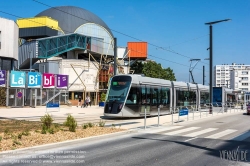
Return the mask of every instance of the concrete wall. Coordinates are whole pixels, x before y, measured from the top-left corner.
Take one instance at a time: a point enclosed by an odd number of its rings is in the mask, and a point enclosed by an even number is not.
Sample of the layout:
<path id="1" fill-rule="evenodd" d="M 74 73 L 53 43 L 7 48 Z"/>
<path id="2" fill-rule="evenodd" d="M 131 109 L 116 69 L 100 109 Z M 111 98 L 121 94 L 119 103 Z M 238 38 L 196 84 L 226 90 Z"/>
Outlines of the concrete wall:
<path id="1" fill-rule="evenodd" d="M 13 58 L 17 60 L 18 60 L 18 36 L 19 32 L 18 31 L 18 27 L 16 23 L 12 20 L 10 20 L 3 18 L 0 17 L 0 22 L 1 40 L 0 38 L 1 43 L 0 56 L 3 57 Z"/>
<path id="2" fill-rule="evenodd" d="M 99 89 L 99 85 L 98 81 L 96 84 L 96 79 L 98 71 L 98 70 L 93 63 L 96 63 L 94 62 L 90 62 L 90 66 L 88 68 L 88 61 L 76 59 L 64 59 L 60 61 L 60 66 L 59 73 L 69 75 L 69 87 L 75 80 L 75 82 L 69 89 L 69 91 L 83 91 L 84 87 L 85 84 L 86 88 L 86 91 L 89 92 L 95 92 L 97 88 L 98 89 Z M 78 73 L 79 76 L 83 71 L 83 73 L 80 77 L 84 84 L 83 86 L 82 82 L 78 79 L 76 81 L 77 75 L 74 70 Z M 71 65 L 73 63 L 74 69 L 72 68 Z"/>

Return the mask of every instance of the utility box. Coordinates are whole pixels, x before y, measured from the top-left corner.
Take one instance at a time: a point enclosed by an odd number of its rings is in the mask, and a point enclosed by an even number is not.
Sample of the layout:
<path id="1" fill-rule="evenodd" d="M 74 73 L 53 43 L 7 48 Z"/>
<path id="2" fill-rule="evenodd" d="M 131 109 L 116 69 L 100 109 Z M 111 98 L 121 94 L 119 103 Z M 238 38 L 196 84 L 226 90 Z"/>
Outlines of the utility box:
<path id="1" fill-rule="evenodd" d="M 139 59 L 143 60 L 147 59 L 148 52 L 147 48 L 148 50 L 148 46 L 147 42 L 129 42 L 127 43 L 128 53 L 128 57 L 131 59 Z"/>

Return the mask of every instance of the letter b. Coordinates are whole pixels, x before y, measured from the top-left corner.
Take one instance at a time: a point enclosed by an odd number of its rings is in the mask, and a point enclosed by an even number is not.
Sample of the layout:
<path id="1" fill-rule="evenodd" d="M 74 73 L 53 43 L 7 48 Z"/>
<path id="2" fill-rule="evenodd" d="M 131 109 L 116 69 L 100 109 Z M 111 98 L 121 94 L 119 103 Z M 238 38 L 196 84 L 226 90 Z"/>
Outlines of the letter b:
<path id="1" fill-rule="evenodd" d="M 44 78 L 44 84 L 46 85 L 50 85 L 51 83 L 50 84 L 50 79 L 45 77 Z"/>

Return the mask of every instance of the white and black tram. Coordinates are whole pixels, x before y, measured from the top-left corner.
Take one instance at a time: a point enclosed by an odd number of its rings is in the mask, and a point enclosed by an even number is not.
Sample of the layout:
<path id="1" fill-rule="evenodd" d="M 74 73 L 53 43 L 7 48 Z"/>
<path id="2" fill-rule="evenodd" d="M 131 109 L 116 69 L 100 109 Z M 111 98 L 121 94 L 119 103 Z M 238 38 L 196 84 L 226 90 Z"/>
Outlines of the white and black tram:
<path id="1" fill-rule="evenodd" d="M 198 109 L 201 104 L 209 104 L 209 87 L 204 85 L 173 81 L 166 80 L 154 78 L 146 77 L 139 75 L 117 75 L 112 78 L 110 82 L 107 94 L 104 110 L 104 116 L 125 117 L 137 117 L 144 116 L 145 108 L 146 106 L 147 116 L 153 116 L 158 114 L 158 106 L 161 110 L 161 114 L 168 114 L 172 111 L 176 111 L 178 107 L 179 108 L 186 107 L 194 109 Z"/>

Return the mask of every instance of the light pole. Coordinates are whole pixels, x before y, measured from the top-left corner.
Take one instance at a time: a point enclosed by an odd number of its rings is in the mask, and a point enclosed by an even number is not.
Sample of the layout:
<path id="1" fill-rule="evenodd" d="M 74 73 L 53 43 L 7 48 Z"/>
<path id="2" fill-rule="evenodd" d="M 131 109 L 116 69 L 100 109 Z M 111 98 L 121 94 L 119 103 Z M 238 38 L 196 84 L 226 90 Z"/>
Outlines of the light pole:
<path id="1" fill-rule="evenodd" d="M 210 33 L 210 44 L 209 48 L 210 52 L 209 61 L 210 61 L 209 70 L 210 75 L 209 80 L 209 88 L 210 94 L 209 92 L 210 96 L 210 101 L 211 105 L 213 103 L 212 98 L 213 100 L 213 76 L 212 78 L 213 74 L 213 48 L 212 33 L 212 25 L 215 24 L 222 22 L 229 21 L 232 19 L 225 19 L 223 20 L 216 21 L 205 23 L 205 25 L 209 25 Z M 212 106 L 209 112 L 212 113 Z"/>

